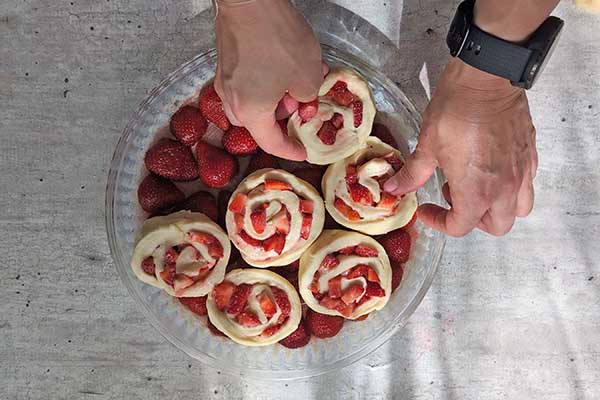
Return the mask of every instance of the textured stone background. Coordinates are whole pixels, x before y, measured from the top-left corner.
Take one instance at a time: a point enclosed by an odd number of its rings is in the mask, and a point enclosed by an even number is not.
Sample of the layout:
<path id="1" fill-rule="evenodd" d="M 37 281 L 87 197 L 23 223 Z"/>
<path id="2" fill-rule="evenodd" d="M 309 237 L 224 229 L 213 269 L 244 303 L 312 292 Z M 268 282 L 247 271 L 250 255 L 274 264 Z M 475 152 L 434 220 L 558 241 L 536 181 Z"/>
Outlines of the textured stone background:
<path id="1" fill-rule="evenodd" d="M 518 221 L 510 236 L 498 239 L 476 232 L 460 240 L 449 239 L 440 270 L 429 293 L 408 324 L 390 342 L 362 361 L 337 373 L 294 382 L 265 383 L 246 380 L 204 367 L 169 344 L 146 322 L 116 276 L 107 245 L 104 224 L 104 189 L 109 162 L 120 132 L 141 100 L 163 77 L 212 43 L 212 24 L 207 9 L 209 1 L 125 0 L 2 0 L 0 7 L 0 228 L 3 265 L 0 281 L 0 399 L 220 398 L 353 399 L 413 398 L 424 399 L 592 399 L 600 397 L 600 169 L 600 15 L 585 14 L 564 0 L 557 13 L 568 23 L 556 53 L 537 87 L 529 95 L 538 133 L 540 164 L 536 185 L 537 204 L 530 218 Z M 397 57 L 376 62 L 423 108 L 427 92 L 419 82 L 419 74 L 434 85 L 447 58 L 443 40 L 456 3 L 443 0 L 341 0 L 337 2 L 379 28 L 385 45 L 396 47 Z M 319 29 L 324 19 L 317 17 L 320 1 L 299 2 Z"/>

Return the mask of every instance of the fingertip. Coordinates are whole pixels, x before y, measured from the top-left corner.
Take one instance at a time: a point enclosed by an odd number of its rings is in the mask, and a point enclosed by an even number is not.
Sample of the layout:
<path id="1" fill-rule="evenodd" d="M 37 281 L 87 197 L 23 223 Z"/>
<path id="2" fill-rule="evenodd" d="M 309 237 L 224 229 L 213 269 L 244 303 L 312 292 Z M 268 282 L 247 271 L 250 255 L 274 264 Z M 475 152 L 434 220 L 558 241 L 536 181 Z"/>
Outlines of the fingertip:
<path id="1" fill-rule="evenodd" d="M 391 177 L 384 183 L 384 191 L 385 191 L 391 194 L 396 194 L 395 191 L 396 191 L 398 187 L 398 183 L 395 175 Z"/>
<path id="2" fill-rule="evenodd" d="M 275 114 L 277 120 L 288 118 L 290 115 L 296 111 L 299 105 L 298 101 L 289 94 L 285 94 L 284 96 L 278 104 Z"/>

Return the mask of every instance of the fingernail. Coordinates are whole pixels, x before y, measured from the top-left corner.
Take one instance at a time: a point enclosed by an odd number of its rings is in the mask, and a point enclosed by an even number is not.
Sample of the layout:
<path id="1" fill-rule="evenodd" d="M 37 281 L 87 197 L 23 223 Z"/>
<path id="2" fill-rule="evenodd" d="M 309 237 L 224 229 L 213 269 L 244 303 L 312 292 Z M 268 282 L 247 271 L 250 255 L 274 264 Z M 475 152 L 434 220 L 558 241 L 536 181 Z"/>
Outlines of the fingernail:
<path id="1" fill-rule="evenodd" d="M 395 191 L 398 187 L 398 185 L 395 179 L 391 178 L 384 183 L 384 190 L 387 192 L 391 193 Z"/>

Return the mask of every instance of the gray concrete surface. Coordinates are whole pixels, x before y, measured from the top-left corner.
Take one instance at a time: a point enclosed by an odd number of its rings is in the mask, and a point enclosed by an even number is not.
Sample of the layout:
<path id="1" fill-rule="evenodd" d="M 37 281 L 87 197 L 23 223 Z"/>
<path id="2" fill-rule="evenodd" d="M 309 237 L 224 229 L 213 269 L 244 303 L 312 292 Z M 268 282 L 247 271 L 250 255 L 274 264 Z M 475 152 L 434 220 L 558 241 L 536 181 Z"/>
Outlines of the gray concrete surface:
<path id="1" fill-rule="evenodd" d="M 103 221 L 105 180 L 112 151 L 126 122 L 141 100 L 164 76 L 213 41 L 207 1 L 129 0 L 2 0 L 0 7 L 0 228 L 3 264 L 0 281 L 0 399 L 169 399 L 190 398 L 307 399 L 600 399 L 600 132 L 600 16 L 581 13 L 564 0 L 557 13 L 568 21 L 562 40 L 540 83 L 529 95 L 537 129 L 541 164 L 536 182 L 536 207 L 530 218 L 518 221 L 510 236 L 498 239 L 476 232 L 463 239 L 449 240 L 443 261 L 432 288 L 408 325 L 381 349 L 355 365 L 321 377 L 291 382 L 268 383 L 246 380 L 207 368 L 186 356 L 158 335 L 142 316 L 116 276 L 107 245 Z M 442 0 L 338 0 L 341 4 L 379 28 L 399 53 L 381 66 L 423 108 L 427 93 L 418 82 L 419 73 L 435 83 L 447 57 L 443 39 L 456 3 Z"/>

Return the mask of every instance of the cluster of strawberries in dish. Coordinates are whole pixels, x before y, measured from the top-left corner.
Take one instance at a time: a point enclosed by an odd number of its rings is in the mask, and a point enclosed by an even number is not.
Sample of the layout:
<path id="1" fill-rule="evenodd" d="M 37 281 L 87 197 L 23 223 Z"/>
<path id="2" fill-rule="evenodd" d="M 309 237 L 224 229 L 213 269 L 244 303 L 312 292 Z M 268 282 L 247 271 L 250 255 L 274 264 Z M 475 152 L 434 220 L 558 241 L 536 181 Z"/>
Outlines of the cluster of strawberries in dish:
<path id="1" fill-rule="evenodd" d="M 331 69 L 316 100 L 303 104 L 286 120 L 278 121 L 285 132 L 301 141 L 307 149 L 308 162 L 297 163 L 281 160 L 262 151 L 245 128 L 232 125 L 224 113 L 222 104 L 211 83 L 201 89 L 197 102 L 182 106 L 171 118 L 169 127 L 172 137 L 159 139 L 147 150 L 144 161 L 148 174 L 142 179 L 137 192 L 139 205 L 149 216 L 140 228 L 130 266 L 139 279 L 175 297 L 193 313 L 204 317 L 211 332 L 247 346 L 262 346 L 277 343 L 289 348 L 304 347 L 313 338 L 329 338 L 337 335 L 347 320 L 359 321 L 385 306 L 402 279 L 403 269 L 410 256 L 412 224 L 416 214 L 416 195 L 412 193 L 397 197 L 382 190 L 383 183 L 401 168 L 403 161 L 396 142 L 386 127 L 374 122 L 376 108 L 369 87 L 360 75 L 348 69 Z M 205 137 L 209 129 L 221 132 L 219 146 Z"/>

